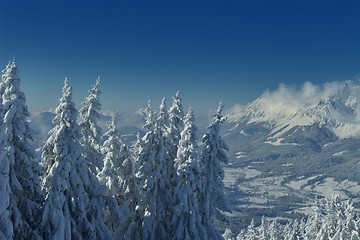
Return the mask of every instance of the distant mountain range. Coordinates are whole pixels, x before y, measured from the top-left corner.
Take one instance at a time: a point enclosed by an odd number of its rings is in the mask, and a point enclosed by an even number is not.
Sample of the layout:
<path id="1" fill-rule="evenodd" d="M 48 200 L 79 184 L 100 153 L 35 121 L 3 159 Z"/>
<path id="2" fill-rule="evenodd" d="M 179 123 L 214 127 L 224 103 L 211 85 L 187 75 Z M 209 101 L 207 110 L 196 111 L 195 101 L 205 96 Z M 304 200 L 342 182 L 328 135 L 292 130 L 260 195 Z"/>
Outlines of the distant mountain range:
<path id="1" fill-rule="evenodd" d="M 309 211 L 308 207 L 315 197 L 330 197 L 334 192 L 346 197 L 355 198 L 355 206 L 359 209 L 360 193 L 360 86 L 353 82 L 342 82 L 320 89 L 313 85 L 305 87 L 299 91 L 295 91 L 284 86 L 273 92 L 269 92 L 238 110 L 229 113 L 227 122 L 223 130 L 224 137 L 231 149 L 229 153 L 231 161 L 230 165 L 226 167 L 226 180 L 230 196 L 235 207 L 234 219 L 241 216 L 242 220 L 264 215 L 268 217 L 277 216 L 288 217 Z"/>
<path id="2" fill-rule="evenodd" d="M 272 128 L 272 132 L 271 138 L 275 138 L 279 137 L 294 127 L 301 126 L 307 126 L 316 125 L 327 128 L 340 138 L 345 138 L 360 135 L 360 108 L 359 104 L 360 96 L 360 86 L 352 82 L 346 82 L 339 84 L 336 88 L 328 92 L 324 95 L 319 93 L 318 97 L 310 100 L 303 96 L 304 99 L 300 100 L 290 94 L 287 99 L 283 97 L 266 94 L 247 105 L 239 112 L 231 112 L 228 116 L 228 123 L 244 123 L 248 124 L 257 123 L 266 123 Z"/>

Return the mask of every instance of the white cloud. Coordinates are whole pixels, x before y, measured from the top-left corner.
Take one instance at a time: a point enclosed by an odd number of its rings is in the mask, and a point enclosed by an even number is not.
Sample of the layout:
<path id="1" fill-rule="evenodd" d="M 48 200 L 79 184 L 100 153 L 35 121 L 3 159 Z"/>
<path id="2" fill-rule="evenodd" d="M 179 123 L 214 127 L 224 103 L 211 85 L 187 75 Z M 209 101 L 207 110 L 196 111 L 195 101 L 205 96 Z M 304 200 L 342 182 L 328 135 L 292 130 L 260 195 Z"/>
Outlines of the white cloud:
<path id="1" fill-rule="evenodd" d="M 283 84 L 280 84 L 278 88 L 273 91 L 267 90 L 260 96 L 264 99 L 261 104 L 264 111 L 269 113 L 294 114 L 300 110 L 318 103 L 322 100 L 326 100 L 334 96 L 341 98 L 344 102 L 351 98 L 356 98 L 360 99 L 360 87 L 359 83 L 352 81 L 347 81 L 339 82 L 335 81 L 317 85 L 310 82 L 306 82 L 299 88 Z M 236 104 L 228 110 L 231 113 L 240 113 L 244 108 L 241 104 Z"/>
<path id="2" fill-rule="evenodd" d="M 227 111 L 224 112 L 224 115 L 227 115 L 234 112 L 241 112 L 244 108 L 245 106 L 241 104 L 237 103 L 235 104 L 230 108 L 225 110 Z"/>

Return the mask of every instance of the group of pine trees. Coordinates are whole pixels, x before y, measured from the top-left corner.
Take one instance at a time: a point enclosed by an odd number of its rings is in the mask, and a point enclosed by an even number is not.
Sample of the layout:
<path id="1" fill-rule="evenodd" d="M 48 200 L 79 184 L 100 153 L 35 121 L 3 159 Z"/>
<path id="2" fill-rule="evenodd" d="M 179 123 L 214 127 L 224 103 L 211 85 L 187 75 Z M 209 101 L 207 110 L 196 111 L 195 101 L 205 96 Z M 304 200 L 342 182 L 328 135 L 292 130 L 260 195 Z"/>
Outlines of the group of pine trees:
<path id="1" fill-rule="evenodd" d="M 120 140 L 113 117 L 108 130 L 103 134 L 97 123 L 101 109 L 100 99 L 99 78 L 78 112 L 72 99 L 72 89 L 67 79 L 65 79 L 61 97 L 53 119 L 54 127 L 50 130 L 41 152 L 41 161 L 38 163 L 29 124 L 29 114 L 24 93 L 20 91 L 20 81 L 15 61 L 11 61 L 2 72 L 0 88 L 0 137 L 0 239 L 203 239 L 223 239 L 221 235 L 214 226 L 212 218 L 221 216 L 221 211 L 229 211 L 229 206 L 224 194 L 224 172 L 220 163 L 227 163 L 227 146 L 220 136 L 220 127 L 224 120 L 221 103 L 204 137 L 199 141 L 196 136 L 197 130 L 192 109 L 184 114 L 179 92 L 174 96 L 172 105 L 168 111 L 164 98 L 157 113 L 153 111 L 149 101 L 146 111 L 145 136 L 137 136 L 137 141 L 131 146 L 126 145 Z"/>
<path id="2" fill-rule="evenodd" d="M 342 200 L 339 195 L 333 195 L 331 199 L 316 200 L 313 208 L 308 217 L 300 220 L 296 219 L 290 221 L 285 224 L 281 224 L 275 220 L 268 220 L 263 217 L 259 226 L 255 227 L 254 220 L 246 229 L 241 229 L 239 233 L 235 235 L 232 230 L 227 229 L 223 235 L 225 240 L 360 240 L 360 217 L 355 211 L 352 202 L 349 200 Z"/>
<path id="3" fill-rule="evenodd" d="M 197 130 L 191 108 L 185 116 L 179 92 L 174 98 L 171 106 L 168 110 L 164 98 L 156 114 L 149 103 L 146 109 L 145 136 L 138 135 L 135 143 L 131 147 L 124 144 L 119 137 L 114 117 L 108 127 L 108 131 L 103 134 L 97 123 L 100 117 L 101 106 L 99 98 L 99 78 L 82 104 L 81 108 L 78 112 L 72 99 L 72 89 L 66 78 L 53 122 L 55 126 L 50 130 L 41 152 L 41 162 L 37 158 L 29 125 L 29 114 L 24 93 L 20 91 L 20 81 L 15 61 L 11 61 L 3 71 L 0 86 L 0 239 L 194 239 L 222 239 L 231 240 L 274 239 L 286 240 L 299 239 L 310 240 L 341 239 L 360 240 L 360 218 L 354 211 L 351 201 L 343 201 L 337 196 L 325 201 L 318 201 L 310 215 L 306 219 L 289 221 L 286 225 L 263 218 L 259 227 L 252 222 L 247 228 L 240 230 L 235 234 L 228 228 L 222 236 L 213 223 L 213 218 L 222 218 L 222 211 L 230 211 L 229 205 L 224 195 L 224 173 L 221 164 L 228 161 L 226 153 L 228 148 L 219 133 L 221 125 L 224 121 L 221 103 L 201 142 L 197 137 Z"/>

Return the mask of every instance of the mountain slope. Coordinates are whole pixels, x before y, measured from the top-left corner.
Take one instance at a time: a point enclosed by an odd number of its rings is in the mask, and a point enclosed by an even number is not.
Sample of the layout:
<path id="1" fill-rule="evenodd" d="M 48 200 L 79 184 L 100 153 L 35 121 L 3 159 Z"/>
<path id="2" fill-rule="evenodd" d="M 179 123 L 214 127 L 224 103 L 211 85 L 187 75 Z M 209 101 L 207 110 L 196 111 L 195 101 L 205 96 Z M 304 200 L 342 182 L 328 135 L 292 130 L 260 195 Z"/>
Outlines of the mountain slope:
<path id="1" fill-rule="evenodd" d="M 284 94 L 283 91 L 288 91 L 284 85 L 280 90 L 270 93 L 268 92 L 253 102 L 247 105 L 239 112 L 231 112 L 228 116 L 228 122 L 244 124 L 261 123 L 268 125 L 272 128 L 272 138 L 279 137 L 293 127 L 302 126 L 309 126 L 317 124 L 321 127 L 325 127 L 332 131 L 340 138 L 345 138 L 360 135 L 360 109 L 359 105 L 360 93 L 359 85 L 349 81 L 339 85 L 334 89 L 329 90 L 325 89 L 314 97 L 307 97 L 304 88 L 298 92 Z"/>
<path id="2" fill-rule="evenodd" d="M 268 92 L 238 111 L 230 112 L 223 133 L 224 137 L 230 148 L 229 154 L 231 161 L 230 165 L 226 168 L 226 184 L 232 203 L 235 207 L 233 216 L 235 220 L 241 218 L 242 222 L 262 215 L 269 217 L 279 216 L 284 218 L 297 216 L 307 212 L 315 197 L 328 197 L 335 192 L 345 197 L 355 198 L 355 207 L 360 208 L 360 194 L 360 110 L 359 106 L 360 92 L 359 85 L 353 82 L 344 82 L 321 87 L 315 86 L 308 83 L 299 91 L 283 86 L 273 92 Z"/>

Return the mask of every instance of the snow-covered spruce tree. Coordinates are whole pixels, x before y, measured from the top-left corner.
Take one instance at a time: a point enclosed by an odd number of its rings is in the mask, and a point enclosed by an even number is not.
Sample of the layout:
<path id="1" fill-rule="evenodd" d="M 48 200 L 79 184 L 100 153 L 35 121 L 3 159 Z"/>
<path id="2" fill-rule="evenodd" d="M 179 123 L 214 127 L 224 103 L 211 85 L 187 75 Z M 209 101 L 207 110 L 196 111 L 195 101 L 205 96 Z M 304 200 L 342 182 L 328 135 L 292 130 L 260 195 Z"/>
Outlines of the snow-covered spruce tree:
<path id="1" fill-rule="evenodd" d="M 174 166 L 174 160 L 177 156 L 177 152 L 181 136 L 180 135 L 184 125 L 183 120 L 184 122 L 184 114 L 180 96 L 179 90 L 173 98 L 172 104 L 168 112 L 169 119 L 166 139 L 167 139 L 165 146 L 166 152 L 167 166 L 167 175 L 168 175 L 166 184 L 168 189 L 167 204 L 169 207 L 166 211 L 170 219 L 173 214 L 172 211 L 173 211 L 172 207 L 173 203 L 177 199 L 174 199 L 174 194 L 173 190 L 177 184 L 177 176 L 176 169 Z M 172 228 L 171 226 L 168 226 L 168 230 Z"/>
<path id="2" fill-rule="evenodd" d="M 184 115 L 182 103 L 181 102 L 180 93 L 179 90 L 173 98 L 173 102 L 168 112 L 169 116 L 168 142 L 167 148 L 169 165 L 170 167 L 168 171 L 169 171 L 169 178 L 173 180 L 172 186 L 176 185 L 175 177 L 176 175 L 176 171 L 174 167 L 174 160 L 177 156 L 177 152 L 179 144 L 180 138 L 181 138 L 180 134 L 184 126 Z"/>
<path id="3" fill-rule="evenodd" d="M 321 226 L 316 235 L 318 239 L 332 238 L 333 239 L 359 239 L 359 226 L 354 213 L 352 203 L 348 200 L 342 200 L 339 195 L 332 195 L 331 199 L 327 199 L 317 206 L 320 210 L 321 215 Z M 313 219 L 309 219 L 306 225 L 313 225 Z"/>
<path id="4" fill-rule="evenodd" d="M 208 128 L 208 132 L 202 137 L 203 149 L 201 155 L 201 160 L 200 165 L 202 174 L 201 183 L 201 187 L 199 190 L 199 207 L 201 212 L 203 224 L 206 228 L 209 239 L 221 239 L 221 234 L 214 228 L 212 221 L 212 216 L 222 220 L 223 216 L 219 210 L 230 211 L 229 205 L 224 193 L 224 185 L 223 181 L 224 177 L 224 171 L 221 164 L 229 162 L 225 151 L 229 151 L 226 144 L 219 134 L 221 124 L 226 120 L 222 115 L 222 106 L 221 102 L 215 114 L 212 122 Z"/>
<path id="5" fill-rule="evenodd" d="M 251 239 L 249 233 L 249 229 L 255 229 L 255 239 L 263 239 L 276 240 L 281 239 L 286 240 L 299 239 L 310 240 L 314 239 L 318 240 L 339 239 L 346 239 L 359 240 L 359 220 L 357 215 L 356 215 L 350 200 L 343 200 L 337 195 L 333 195 L 331 199 L 319 200 L 316 199 L 312 213 L 308 216 L 307 220 L 301 219 L 302 220 L 295 219 L 290 221 L 284 226 L 280 225 L 276 220 L 272 221 L 267 224 L 262 223 L 259 227 L 254 228 L 253 223 L 248 226 L 246 231 L 242 230 L 242 233 L 238 235 L 237 239 Z M 266 238 L 263 233 L 264 229 L 267 229 Z M 263 225 L 269 226 L 264 228 Z"/>
<path id="6" fill-rule="evenodd" d="M 142 209 L 139 205 L 142 190 L 141 192 L 140 186 L 142 186 L 141 182 L 142 178 L 136 177 L 135 173 L 137 173 L 141 165 L 141 155 L 143 147 L 143 143 L 139 133 L 137 135 L 137 139 L 133 146 L 131 146 L 131 157 L 133 165 L 133 170 L 132 177 L 129 181 L 125 193 L 125 201 L 122 207 L 124 217 L 122 221 L 123 228 L 119 230 L 122 235 L 118 239 L 137 239 L 143 234 L 138 231 L 141 227 L 143 221 L 143 217 L 141 214 Z"/>
<path id="7" fill-rule="evenodd" d="M 180 98 L 180 94 L 179 90 L 173 98 L 173 102 L 172 105 L 169 110 L 169 139 L 172 144 L 173 150 L 173 155 L 174 159 L 176 158 L 177 150 L 179 143 L 181 137 L 180 134 L 184 126 L 184 119 L 183 121 L 184 115 L 182 103 L 182 99 Z"/>
<path id="8" fill-rule="evenodd" d="M 14 59 L 6 67 L 3 71 L 1 87 L 0 86 L 2 96 L 5 130 L 6 141 L 8 142 L 7 151 L 8 158 L 10 162 L 10 186 L 11 190 L 10 205 L 10 214 L 13 225 L 15 239 L 33 239 L 38 238 L 37 229 L 41 213 L 41 205 L 43 201 L 43 195 L 41 191 L 40 183 L 41 167 L 36 160 L 35 149 L 33 145 L 33 138 L 29 126 L 29 113 L 27 108 L 25 94 L 20 91 L 20 79 L 18 76 L 18 70 Z M 7 168 L 6 164 L 7 160 L 4 160 L 4 167 Z M 6 188 L 6 184 L 3 186 Z"/>
<path id="9" fill-rule="evenodd" d="M 175 202 L 173 207 L 174 209 L 171 222 L 173 239 L 206 239 L 207 237 L 206 233 L 201 221 L 201 216 L 199 212 L 197 195 L 196 194 L 200 187 L 199 182 L 200 169 L 198 163 L 196 136 L 197 127 L 195 126 L 193 112 L 190 108 L 185 118 L 185 125 L 184 129 L 181 133 L 181 137 L 177 153 L 177 157 L 175 160 L 175 166 L 177 173 L 178 181 L 174 191 Z"/>
<path id="10" fill-rule="evenodd" d="M 227 228 L 222 236 L 224 240 L 235 240 L 235 236 L 231 229 L 229 229 Z"/>
<path id="11" fill-rule="evenodd" d="M 245 229 L 241 229 L 239 234 L 237 235 L 236 240 L 246 240 L 245 236 L 246 232 Z"/>
<path id="12" fill-rule="evenodd" d="M 271 221 L 268 225 L 269 225 L 268 228 L 268 239 L 271 240 L 276 240 L 281 239 L 281 233 L 280 224 L 275 220 Z"/>
<path id="13" fill-rule="evenodd" d="M 248 240 L 255 240 L 257 237 L 257 229 L 256 229 L 254 224 L 254 220 L 252 220 L 250 224 L 247 228 L 245 235 L 245 239 Z"/>
<path id="14" fill-rule="evenodd" d="M 8 144 L 8 140 L 5 133 L 5 126 L 2 120 L 4 116 L 3 113 L 2 99 L 0 99 L 0 239 L 13 239 L 13 225 L 11 221 L 10 210 L 10 198 L 11 194 L 10 181 L 10 161 L 7 154 Z"/>
<path id="15" fill-rule="evenodd" d="M 317 235 L 317 234 L 321 228 L 322 224 L 322 215 L 321 210 L 319 206 L 320 206 L 319 200 L 316 198 L 314 203 L 315 203 L 307 219 L 306 225 L 305 228 L 305 234 L 304 239 L 306 240 L 315 239 Z"/>
<path id="16" fill-rule="evenodd" d="M 103 145 L 103 154 L 105 155 L 104 162 L 104 166 L 102 170 L 98 175 L 100 182 L 107 186 L 109 195 L 115 197 L 117 204 L 121 207 L 120 216 L 114 215 L 122 221 L 116 225 L 112 225 L 111 228 L 115 233 L 116 239 L 124 239 L 126 235 L 126 230 L 131 222 L 133 214 L 130 210 L 135 211 L 135 206 L 132 205 L 133 197 L 128 195 L 133 194 L 136 190 L 134 186 L 134 180 L 133 165 L 128 147 L 122 142 L 118 136 L 114 116 L 108 130 L 104 135 L 108 138 Z M 109 212 L 106 217 L 106 222 L 117 222 Z"/>
<path id="17" fill-rule="evenodd" d="M 117 200 L 121 205 L 124 201 L 125 197 L 125 193 L 127 186 L 128 181 L 131 177 L 133 169 L 132 168 L 132 163 L 130 159 L 130 153 L 128 148 L 119 138 L 115 123 L 114 117 L 113 116 L 111 124 L 108 125 L 109 129 L 104 135 L 107 139 L 103 145 L 102 151 L 105 157 L 104 160 L 104 166 L 102 170 L 98 175 L 99 180 L 108 187 L 110 194 L 116 197 Z"/>
<path id="18" fill-rule="evenodd" d="M 72 101 L 72 89 L 69 85 L 67 79 L 65 79 L 62 96 L 53 121 L 55 125 L 49 132 L 49 136 L 42 150 L 42 163 L 46 170 L 46 173 L 43 179 L 43 186 L 47 191 L 47 196 L 45 201 L 41 225 L 42 229 L 42 235 L 44 239 L 112 239 L 112 233 L 105 224 L 103 218 L 106 199 L 103 195 L 104 187 L 100 185 L 95 175 L 93 175 L 89 169 L 87 160 L 82 155 L 83 148 L 80 143 L 80 132 L 77 122 L 77 112 L 75 105 Z"/>
<path id="19" fill-rule="evenodd" d="M 171 219 L 173 215 L 174 193 L 174 189 L 177 184 L 176 176 L 176 170 L 174 166 L 174 160 L 176 157 L 179 141 L 171 138 L 169 112 L 166 107 L 166 100 L 164 97 L 160 105 L 158 117 L 156 123 L 157 136 L 159 136 L 163 149 L 164 168 L 162 170 L 162 175 L 164 176 L 165 186 L 165 191 L 162 196 L 164 204 L 165 212 L 166 216 L 164 216 L 164 219 L 169 219 L 165 221 L 166 225 L 166 231 L 170 233 L 172 228 L 171 223 Z M 175 116 L 172 117 L 175 118 Z"/>
<path id="20" fill-rule="evenodd" d="M 82 107 L 79 112 L 80 114 L 80 121 L 79 123 L 81 135 L 81 143 L 84 149 L 83 155 L 89 162 L 90 166 L 90 170 L 95 174 L 102 169 L 103 165 L 103 158 L 101 152 L 101 141 L 102 133 L 101 129 L 98 125 L 97 122 L 100 117 L 99 111 L 101 110 L 101 105 L 99 100 L 99 96 L 101 93 L 99 89 L 100 82 L 100 78 L 98 78 L 95 84 L 89 92 L 89 94 L 82 103 Z"/>
<path id="21" fill-rule="evenodd" d="M 144 205 L 145 202 L 146 190 L 144 186 L 146 181 L 146 177 L 144 174 L 145 171 L 152 168 L 152 164 L 153 158 L 151 151 L 151 147 L 153 143 L 154 125 L 155 125 L 153 117 L 154 114 L 152 108 L 151 103 L 149 100 L 147 106 L 145 110 L 145 123 L 143 127 L 147 132 L 144 137 L 140 138 L 139 132 L 137 135 L 137 140 L 135 144 L 132 149 L 134 161 L 135 171 L 135 184 L 138 189 L 138 193 L 134 196 L 135 204 L 131 210 L 133 214 L 132 218 L 132 222 L 125 231 L 127 239 L 146 239 L 143 237 L 144 233 L 143 224 L 145 211 L 147 206 Z"/>
<path id="22" fill-rule="evenodd" d="M 258 239 L 261 240 L 267 240 L 269 239 L 268 228 L 269 230 L 269 225 L 267 221 L 264 216 L 263 216 L 261 220 L 261 224 L 258 229 L 259 235 Z"/>
<path id="23" fill-rule="evenodd" d="M 165 210 L 166 187 L 165 182 L 166 175 L 164 175 L 165 166 L 164 142 L 163 138 L 160 134 L 162 131 L 162 116 L 160 112 L 156 122 L 153 121 L 153 114 L 149 102 L 147 109 L 147 117 L 145 126 L 148 130 L 142 140 L 143 143 L 138 156 L 138 161 L 140 166 L 136 174 L 138 184 L 140 191 L 139 202 L 137 208 L 137 218 L 134 220 L 138 221 L 136 235 L 131 237 L 134 239 L 168 239 L 168 233 L 166 228 L 168 219 Z"/>

